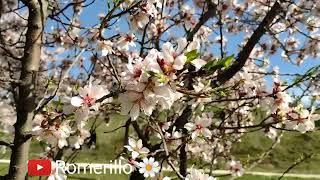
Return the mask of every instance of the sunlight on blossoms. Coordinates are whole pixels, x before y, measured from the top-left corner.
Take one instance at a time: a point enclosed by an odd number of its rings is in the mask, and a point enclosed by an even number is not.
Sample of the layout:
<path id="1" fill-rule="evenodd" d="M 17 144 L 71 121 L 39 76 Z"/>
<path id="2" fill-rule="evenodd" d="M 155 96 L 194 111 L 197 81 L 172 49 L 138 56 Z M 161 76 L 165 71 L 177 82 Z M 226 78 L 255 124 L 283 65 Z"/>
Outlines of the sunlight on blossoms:
<path id="1" fill-rule="evenodd" d="M 0 179 L 23 180 L 32 175 L 32 160 L 46 160 L 51 163 L 51 172 L 39 175 L 51 180 L 80 179 L 93 179 L 168 180 L 172 179 L 195 180 L 235 179 L 240 177 L 244 179 L 262 179 L 271 175 L 275 178 L 298 177 L 319 178 L 318 159 L 320 118 L 320 0 L 285 1 L 281 0 L 224 0 L 91 0 L 0 0 L 0 156 Z M 127 173 L 98 173 L 86 167 L 73 174 L 56 166 L 58 161 L 64 161 L 66 165 L 91 163 L 94 167 L 108 163 L 121 170 L 132 169 Z"/>

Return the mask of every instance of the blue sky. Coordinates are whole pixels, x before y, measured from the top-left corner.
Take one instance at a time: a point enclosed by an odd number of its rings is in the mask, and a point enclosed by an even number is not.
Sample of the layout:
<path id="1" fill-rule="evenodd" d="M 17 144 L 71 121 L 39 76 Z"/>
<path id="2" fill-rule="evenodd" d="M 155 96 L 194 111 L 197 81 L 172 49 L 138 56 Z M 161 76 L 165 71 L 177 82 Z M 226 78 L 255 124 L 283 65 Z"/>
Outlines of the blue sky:
<path id="1" fill-rule="evenodd" d="M 312 67 L 320 64 L 319 59 L 308 58 L 299 66 L 293 64 L 285 60 L 281 56 L 281 51 L 278 51 L 274 56 L 268 57 L 271 63 L 270 72 L 274 66 L 278 66 L 281 73 L 300 73 L 302 74 Z M 107 14 L 107 0 L 96 0 L 94 4 L 83 9 L 83 11 L 80 17 L 83 26 L 87 26 L 89 27 L 95 25 L 99 22 L 98 16 L 100 13 Z M 227 49 L 228 55 L 234 54 L 237 55 L 239 51 L 238 45 L 242 42 L 244 38 L 242 33 L 235 35 L 226 35 L 228 40 Z M 126 22 L 125 19 L 120 19 L 119 27 L 121 31 L 125 32 L 129 29 Z M 220 50 L 217 46 L 213 46 L 212 52 L 215 54 L 220 54 Z M 104 34 L 108 37 L 111 36 L 115 29 L 107 30 L 105 31 L 108 33 Z M 175 31 L 175 37 L 184 36 L 182 31 Z M 270 77 L 267 77 L 268 84 L 271 86 L 272 82 Z M 71 8 L 65 13 L 71 16 L 72 12 Z M 283 80 L 289 80 L 288 77 L 283 77 Z M 54 25 L 49 20 L 49 26 Z M 281 38 L 285 38 L 286 34 L 280 37 Z M 191 4 L 189 0 L 187 4 Z M 73 72 L 77 74 L 76 70 Z M 88 63 L 87 66 L 91 66 Z M 266 35 L 262 40 L 265 39 Z M 301 36 L 297 38 L 302 38 Z M 296 91 L 299 93 L 297 90 L 293 90 Z"/>

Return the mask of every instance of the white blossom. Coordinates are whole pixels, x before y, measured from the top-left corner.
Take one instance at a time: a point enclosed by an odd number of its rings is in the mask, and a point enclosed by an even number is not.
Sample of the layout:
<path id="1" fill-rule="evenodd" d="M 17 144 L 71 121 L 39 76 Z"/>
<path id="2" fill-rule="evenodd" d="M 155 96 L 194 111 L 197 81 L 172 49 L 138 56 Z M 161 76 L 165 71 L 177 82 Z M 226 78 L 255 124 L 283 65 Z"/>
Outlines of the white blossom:
<path id="1" fill-rule="evenodd" d="M 210 176 L 207 174 L 203 173 L 200 171 L 196 169 L 191 169 L 190 173 L 187 175 L 185 179 L 188 180 L 215 180 L 215 178 L 211 176 Z"/>
<path id="2" fill-rule="evenodd" d="M 129 144 L 125 146 L 124 147 L 128 149 L 131 153 L 132 158 L 135 159 L 138 157 L 142 155 L 147 155 L 149 153 L 149 149 L 145 147 L 143 147 L 142 140 L 140 139 L 137 141 L 133 140 L 135 139 L 129 138 L 128 142 Z"/>
<path id="3" fill-rule="evenodd" d="M 196 139 L 197 137 L 202 136 L 208 138 L 210 138 L 212 134 L 210 130 L 207 128 L 212 124 L 212 120 L 209 118 L 196 117 L 195 122 L 193 123 L 188 123 L 184 126 L 188 131 L 192 132 L 192 139 Z"/>

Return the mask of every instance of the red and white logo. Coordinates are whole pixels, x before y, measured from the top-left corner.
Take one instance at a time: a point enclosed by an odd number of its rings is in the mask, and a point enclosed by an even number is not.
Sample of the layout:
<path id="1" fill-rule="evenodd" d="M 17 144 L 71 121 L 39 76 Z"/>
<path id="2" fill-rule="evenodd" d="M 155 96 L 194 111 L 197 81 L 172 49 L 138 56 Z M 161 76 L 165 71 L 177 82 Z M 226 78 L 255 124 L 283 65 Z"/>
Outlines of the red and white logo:
<path id="1" fill-rule="evenodd" d="M 50 176 L 51 172 L 51 161 L 49 160 L 44 160 L 41 159 L 37 160 L 29 160 L 28 163 L 28 175 L 31 176 Z"/>

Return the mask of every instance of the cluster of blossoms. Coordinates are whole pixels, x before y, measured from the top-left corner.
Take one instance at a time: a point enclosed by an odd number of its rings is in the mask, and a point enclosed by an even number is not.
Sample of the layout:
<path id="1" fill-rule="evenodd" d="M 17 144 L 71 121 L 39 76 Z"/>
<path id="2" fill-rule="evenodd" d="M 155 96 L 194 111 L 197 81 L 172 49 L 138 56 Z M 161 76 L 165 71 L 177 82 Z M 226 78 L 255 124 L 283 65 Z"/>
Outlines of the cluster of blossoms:
<path id="1" fill-rule="evenodd" d="M 106 91 L 102 86 L 98 85 L 90 80 L 90 83 L 83 88 L 78 89 L 79 96 L 75 96 L 73 97 L 61 107 L 58 105 L 52 106 L 48 106 L 44 109 L 44 113 L 35 115 L 32 132 L 33 136 L 35 136 L 37 140 L 48 143 L 49 147 L 55 147 L 57 146 L 61 149 L 65 147 L 70 147 L 78 149 L 83 145 L 86 139 L 90 137 L 90 132 L 86 128 L 86 124 L 87 120 L 99 110 L 100 103 L 96 101 L 99 101 L 105 95 L 109 93 L 107 89 Z M 108 102 L 111 100 L 107 99 L 101 102 L 102 103 Z"/>
<path id="2" fill-rule="evenodd" d="M 180 76 L 188 72 L 186 65 L 192 65 L 197 72 L 207 62 L 197 58 L 188 61 L 188 52 L 199 51 L 199 40 L 194 40 L 188 44 L 185 38 L 177 39 L 177 48 L 170 43 L 164 43 L 161 51 L 152 48 L 143 59 L 134 53 L 129 56 L 129 61 L 121 75 L 121 81 L 125 91 L 118 96 L 121 104 L 121 114 L 130 116 L 131 120 L 137 120 L 142 111 L 147 116 L 151 116 L 155 110 L 167 110 L 173 107 L 174 102 L 179 101 L 185 96 L 178 89 L 183 86 Z M 236 109 L 235 113 L 230 111 L 230 117 L 217 116 L 225 110 L 221 109 L 214 113 L 206 113 L 212 106 L 208 105 L 211 101 L 226 96 L 211 87 L 210 83 L 198 78 L 193 86 L 195 93 L 201 95 L 190 100 L 191 107 L 195 111 L 193 117 L 184 126 L 193 141 L 186 148 L 190 155 L 198 157 L 207 162 L 217 163 L 217 159 L 211 160 L 214 155 L 231 153 L 232 141 L 221 139 L 219 137 L 227 136 L 236 141 L 245 133 L 245 129 L 239 127 L 253 125 L 252 109 L 247 106 L 237 107 L 237 103 L 229 102 L 224 104 L 230 109 Z M 254 79 L 259 77 L 249 75 L 248 71 L 256 67 L 250 63 L 241 73 L 232 79 L 230 83 L 242 82 L 237 93 L 228 95 L 239 99 L 253 96 L 260 97 L 262 102 L 268 104 L 262 108 L 267 108 L 266 115 L 272 117 L 267 119 L 266 123 L 275 124 L 276 127 L 281 127 L 281 124 L 285 124 L 287 128 L 297 130 L 303 133 L 314 129 L 314 121 L 317 117 L 301 106 L 290 106 L 291 98 L 286 92 L 279 79 L 275 78 L 273 92 L 268 92 L 265 88 L 264 81 L 258 81 L 254 84 L 242 80 L 249 77 Z M 52 145 L 57 144 L 60 149 L 69 145 L 67 139 L 74 135 L 77 139 L 72 146 L 78 149 L 91 134 L 84 127 L 90 115 L 98 112 L 100 104 L 104 104 L 99 100 L 110 92 L 96 83 L 90 81 L 89 85 L 79 89 L 79 96 L 71 97 L 71 103 L 76 109 L 65 108 L 65 114 L 75 113 L 76 131 L 71 130 L 69 121 L 49 123 L 51 120 L 42 120 L 37 123 L 34 130 L 39 140 L 47 139 Z M 150 150 L 142 145 L 142 141 L 129 139 L 129 144 L 125 147 L 130 153 L 129 162 L 142 174 L 146 177 L 154 177 L 160 170 L 159 165 L 150 154 Z M 159 123 L 169 150 L 174 150 L 182 144 L 182 133 L 174 127 L 172 122 Z M 226 159 L 231 175 L 241 176 L 244 171 L 240 162 Z M 192 171 L 186 178 L 214 179 L 209 176 L 198 171 Z M 267 133 L 268 137 L 275 139 L 277 134 L 273 127 L 269 127 Z M 111 48 L 106 54 L 113 53 Z M 57 115 L 50 115 L 54 120 Z M 158 132 L 156 137 L 162 138 Z M 39 119 L 49 119 L 43 117 Z"/>
<path id="3" fill-rule="evenodd" d="M 50 112 L 50 114 L 42 115 L 38 113 L 35 117 L 34 126 L 32 130 L 32 135 L 36 137 L 36 139 L 43 142 L 47 142 L 50 147 L 54 147 L 58 146 L 61 149 L 69 146 L 74 148 L 79 149 L 86 139 L 90 137 L 90 132 L 83 128 L 72 128 L 71 121 L 66 120 L 62 122 L 63 114 L 58 114 L 52 115 L 56 112 Z"/>
<path id="4" fill-rule="evenodd" d="M 130 138 L 128 143 L 129 144 L 124 147 L 131 153 L 130 156 L 129 161 L 128 161 L 135 169 L 138 168 L 140 173 L 143 174 L 144 177 L 155 177 L 156 173 L 158 173 L 160 169 L 159 164 L 153 157 L 150 157 L 148 158 L 150 152 L 148 148 L 144 147 L 143 148 L 142 140 L 140 139 L 137 141 L 133 140 L 135 139 Z M 142 162 L 138 162 L 137 158 L 142 159 Z"/>
<path id="5" fill-rule="evenodd" d="M 82 9 L 88 5 L 78 0 L 72 0 L 73 18 L 63 17 L 61 21 L 59 15 L 67 16 L 60 7 L 70 7 L 58 1 L 49 1 L 50 17 L 60 25 L 45 32 L 41 60 L 39 76 L 37 84 L 47 84 L 42 87 L 37 87 L 34 94 L 43 95 L 43 99 L 35 98 L 41 108 L 35 110 L 32 132 L 33 137 L 47 145 L 43 158 L 55 159 L 58 153 L 65 149 L 78 150 L 84 147 L 92 132 L 88 125 L 91 119 L 100 119 L 108 121 L 109 115 L 120 113 L 129 118 L 128 123 L 138 123 L 135 129 L 139 136 L 146 136 L 147 143 L 143 144 L 141 138 L 137 141 L 131 138 L 124 147 L 128 154 L 128 162 L 145 177 L 156 177 L 163 168 L 157 161 L 174 159 L 186 151 L 187 159 L 197 160 L 213 166 L 224 163 L 232 175 L 241 176 L 245 169 L 233 154 L 234 143 L 241 142 L 243 135 L 252 131 L 262 131 L 272 140 L 278 139 L 278 131 L 285 129 L 306 133 L 315 129 L 315 121 L 320 119 L 315 113 L 315 105 L 308 109 L 308 103 L 296 102 L 288 89 L 294 89 L 297 84 L 288 85 L 281 80 L 279 69 L 269 72 L 270 62 L 264 58 L 273 55 L 280 49 L 282 58 L 300 66 L 307 58 L 319 56 L 320 49 L 319 20 L 318 16 L 320 3 L 316 1 L 283 2 L 281 6 L 286 13 L 286 18 L 279 18 L 267 29 L 271 32 L 262 38 L 259 43 L 254 45 L 242 68 L 226 82 L 217 85 L 213 83 L 232 64 L 239 64 L 243 62 L 235 62 L 233 56 L 225 57 L 237 47 L 246 48 L 232 36 L 242 35 L 244 44 L 257 26 L 246 23 L 253 21 L 261 21 L 275 1 L 262 1 L 250 0 L 243 2 L 232 0 L 223 1 L 209 0 L 178 1 L 174 0 L 110 1 L 107 15 L 99 14 L 101 22 L 89 28 L 82 25 L 81 18 Z M 0 1 L 1 47 L 0 77 L 11 79 L 8 83 L 0 83 L 0 91 L 12 102 L 2 102 L 2 94 L 0 103 L 1 131 L 12 136 L 16 115 L 14 105 L 17 100 L 17 85 L 14 79 L 18 79 L 20 73 L 15 73 L 20 69 L 24 34 L 28 26 L 24 10 L 17 7 L 16 1 Z M 309 82 L 309 86 L 304 87 L 308 96 L 319 98 L 319 74 L 308 79 L 300 74 L 301 82 Z M 211 180 L 216 179 L 198 170 L 193 169 L 183 177 L 187 180 Z M 66 175 L 62 172 L 57 175 L 51 175 L 49 179 L 65 179 Z M 82 49 L 86 54 L 74 59 L 71 54 Z M 271 87 L 265 77 L 270 74 L 275 75 Z M 128 22 L 128 27 L 124 27 L 123 19 Z M 78 68 L 75 72 L 70 70 L 74 67 Z M 220 53 L 214 50 L 217 46 Z M 164 176 L 163 180 L 171 179 Z M 185 32 L 186 38 L 181 38 Z M 184 114 L 186 109 L 190 111 Z"/>
<path id="6" fill-rule="evenodd" d="M 236 161 L 232 160 L 228 162 L 228 169 L 229 169 L 233 176 L 242 176 L 244 172 L 244 170 L 240 162 L 238 161 Z"/>
<path id="7" fill-rule="evenodd" d="M 302 105 L 299 105 L 293 109 L 292 112 L 288 113 L 287 116 L 286 127 L 289 129 L 293 129 L 298 131 L 302 133 L 304 133 L 308 131 L 312 131 L 315 127 L 315 123 L 314 122 L 315 120 L 319 120 L 320 116 L 308 111 L 308 110 L 303 108 Z"/>
<path id="8" fill-rule="evenodd" d="M 135 8 L 134 10 L 135 12 L 130 17 L 131 28 L 134 30 L 143 29 L 148 23 L 150 21 L 148 20 L 157 16 L 158 12 L 157 8 L 162 8 L 162 1 L 158 0 L 149 0 L 145 2 L 142 2 L 139 8 Z M 130 1 L 126 3 L 128 4 L 126 5 L 130 6 L 135 3 L 133 2 L 135 1 Z"/>
<path id="9" fill-rule="evenodd" d="M 122 77 L 122 82 L 126 91 L 126 92 L 120 95 L 119 99 L 122 106 L 122 114 L 129 114 L 133 121 L 138 118 L 141 111 L 149 117 L 157 106 L 161 109 L 170 109 L 173 103 L 177 100 L 182 97 L 182 94 L 177 91 L 177 87 L 182 85 L 176 82 L 179 80 L 179 76 L 187 63 L 189 63 L 195 66 L 198 71 L 205 63 L 205 61 L 198 59 L 194 59 L 190 62 L 185 54 L 194 50 L 198 51 L 200 42 L 194 41 L 188 44 L 187 40 L 185 38 L 177 39 L 177 46 L 175 49 L 172 44 L 168 42 L 163 44 L 161 53 L 155 49 L 151 49 L 145 58 L 137 57 L 132 57 L 126 67 L 126 71 L 123 72 Z"/>
<path id="10" fill-rule="evenodd" d="M 210 139 L 212 135 L 211 131 L 207 128 L 212 124 L 212 120 L 211 118 L 201 117 L 196 117 L 194 121 L 194 123 L 190 123 L 192 122 L 186 124 L 185 127 L 187 130 L 192 132 L 191 136 L 194 141 L 198 136 L 200 136 Z"/>
<path id="11" fill-rule="evenodd" d="M 291 129 L 296 130 L 302 133 L 304 133 L 308 131 L 312 131 L 315 127 L 315 121 L 320 119 L 320 117 L 318 114 L 314 114 L 314 106 L 311 110 L 305 109 L 301 103 L 294 105 L 293 98 L 285 91 L 287 86 L 283 86 L 280 80 L 276 77 L 274 78 L 273 97 L 272 102 L 272 106 L 267 106 L 270 107 L 268 111 L 271 117 L 267 119 L 267 123 L 279 123 L 274 126 L 281 127 L 283 123 L 287 129 Z M 271 137 L 275 137 L 271 134 L 276 133 L 270 127 L 269 132 Z"/>
<path id="12" fill-rule="evenodd" d="M 149 154 L 147 154 L 151 151 L 142 145 L 142 141 L 140 138 L 138 141 L 134 141 L 136 140 L 130 138 L 129 140 L 129 144 L 124 147 L 130 152 L 131 152 L 130 158 L 132 158 L 128 161 L 134 168 L 138 168 L 140 173 L 144 175 L 144 177 L 155 177 L 156 173 L 158 173 L 160 169 L 159 168 L 159 163 L 152 157 L 148 158 Z M 197 179 L 202 180 L 216 180 L 213 177 L 203 173 L 200 171 L 196 169 L 192 169 L 185 179 L 188 180 L 193 180 Z M 236 173 L 240 173 L 240 170 L 236 170 L 236 165 L 230 164 L 231 170 L 232 171 L 236 171 Z M 170 180 L 170 178 L 168 177 L 163 177 L 162 180 Z M 137 159 L 142 159 L 142 162 L 138 162 L 139 160 Z"/>
<path id="13" fill-rule="evenodd" d="M 35 125 L 32 131 L 33 131 L 33 135 L 37 136 L 37 140 L 47 142 L 53 146 L 54 148 L 57 144 L 59 148 L 62 148 L 69 145 L 66 139 L 70 136 L 71 132 L 71 127 L 70 127 L 68 122 L 57 122 L 59 121 L 50 122 L 50 118 L 47 118 L 42 115 L 36 115 L 34 123 Z"/>
<path id="14" fill-rule="evenodd" d="M 75 107 L 79 108 L 82 113 L 81 115 L 84 120 L 89 114 L 90 112 L 90 110 L 97 111 L 98 111 L 100 103 L 96 101 L 103 97 L 103 96 L 108 94 L 109 92 L 108 90 L 104 89 L 104 87 L 90 82 L 89 85 L 88 85 L 83 88 L 80 87 L 79 91 L 78 89 L 79 95 L 79 96 L 72 97 L 71 100 L 71 105 L 73 105 Z"/>

